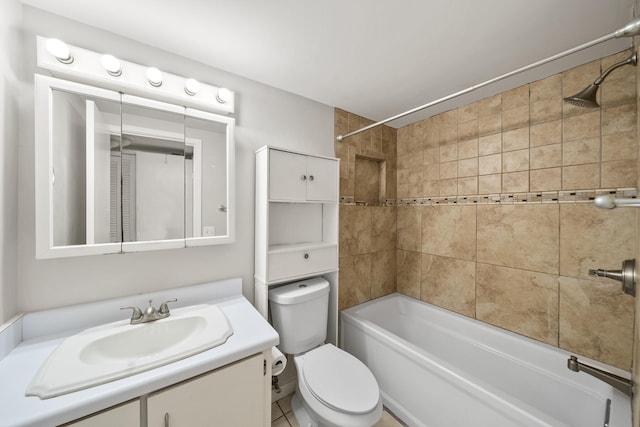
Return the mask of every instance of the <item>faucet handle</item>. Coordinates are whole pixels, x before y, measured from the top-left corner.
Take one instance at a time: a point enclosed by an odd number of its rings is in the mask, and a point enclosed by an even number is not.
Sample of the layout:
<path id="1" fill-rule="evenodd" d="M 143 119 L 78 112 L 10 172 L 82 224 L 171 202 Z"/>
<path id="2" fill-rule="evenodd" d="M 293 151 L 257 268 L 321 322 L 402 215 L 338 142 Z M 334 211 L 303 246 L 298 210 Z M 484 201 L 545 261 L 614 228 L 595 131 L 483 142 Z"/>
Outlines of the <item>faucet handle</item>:
<path id="1" fill-rule="evenodd" d="M 177 302 L 177 298 L 173 298 L 175 299 L 168 300 L 162 303 L 159 308 L 158 311 L 159 314 L 168 316 L 171 313 L 167 304 L 170 303 Z"/>
<path id="2" fill-rule="evenodd" d="M 129 309 L 133 310 L 131 318 L 131 322 L 137 321 L 143 318 L 143 314 L 140 308 L 133 306 L 124 306 L 119 308 L 122 310 Z"/>
<path id="3" fill-rule="evenodd" d="M 588 272 L 590 276 L 604 277 L 622 282 L 622 287 L 624 292 L 635 297 L 637 276 L 636 271 L 636 264 L 635 259 L 623 260 L 621 270 L 588 269 L 590 270 Z"/>

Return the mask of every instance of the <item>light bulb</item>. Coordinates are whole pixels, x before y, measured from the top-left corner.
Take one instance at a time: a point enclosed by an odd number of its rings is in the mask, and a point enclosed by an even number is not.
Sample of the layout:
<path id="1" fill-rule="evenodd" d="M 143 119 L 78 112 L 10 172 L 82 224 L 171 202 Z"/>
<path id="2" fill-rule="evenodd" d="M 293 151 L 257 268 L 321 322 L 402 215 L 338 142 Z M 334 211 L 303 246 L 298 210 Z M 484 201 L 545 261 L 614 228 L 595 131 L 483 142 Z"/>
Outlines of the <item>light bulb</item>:
<path id="1" fill-rule="evenodd" d="M 46 42 L 46 49 L 60 62 L 67 64 L 73 63 L 73 58 L 71 55 L 69 47 L 65 43 L 60 40 L 56 39 L 48 39 Z"/>
<path id="2" fill-rule="evenodd" d="M 190 78 L 185 81 L 185 86 L 184 90 L 188 95 L 193 96 L 200 90 L 200 84 L 197 80 Z"/>
<path id="3" fill-rule="evenodd" d="M 121 75 L 122 73 L 120 62 L 117 58 L 111 55 L 106 54 L 101 57 L 101 63 L 104 69 L 112 76 L 116 77 Z"/>
<path id="4" fill-rule="evenodd" d="M 217 93 L 216 98 L 218 102 L 223 104 L 227 102 L 232 98 L 233 94 L 229 89 L 224 88 L 220 88 Z"/>
<path id="5" fill-rule="evenodd" d="M 161 71 L 154 67 L 150 67 L 149 69 L 148 67 L 146 74 L 148 81 L 152 86 L 157 87 L 161 86 L 163 77 Z"/>

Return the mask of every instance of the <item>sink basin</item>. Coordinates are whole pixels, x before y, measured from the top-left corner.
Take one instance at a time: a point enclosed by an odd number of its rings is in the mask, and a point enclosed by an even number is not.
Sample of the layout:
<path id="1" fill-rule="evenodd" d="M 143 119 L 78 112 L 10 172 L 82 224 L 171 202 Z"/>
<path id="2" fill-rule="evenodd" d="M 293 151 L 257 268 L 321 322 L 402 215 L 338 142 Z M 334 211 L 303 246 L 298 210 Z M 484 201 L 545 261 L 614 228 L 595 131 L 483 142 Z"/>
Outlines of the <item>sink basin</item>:
<path id="1" fill-rule="evenodd" d="M 115 333 L 99 338 L 85 346 L 79 354 L 79 359 L 88 364 L 116 363 L 120 361 L 129 361 L 152 356 L 174 348 L 187 340 L 192 336 L 200 333 L 206 326 L 207 322 L 203 316 L 191 316 L 171 319 L 165 322 L 153 322 L 140 327 L 122 327 Z"/>
<path id="2" fill-rule="evenodd" d="M 44 399 L 61 395 L 125 377 L 182 359 L 222 344 L 233 334 L 232 328 L 223 312 L 216 305 L 199 305 L 173 310 L 170 317 L 137 325 L 130 325 L 128 320 L 116 322 L 88 329 L 66 339 L 60 345 L 43 364 L 26 389 L 26 396 L 37 396 Z"/>

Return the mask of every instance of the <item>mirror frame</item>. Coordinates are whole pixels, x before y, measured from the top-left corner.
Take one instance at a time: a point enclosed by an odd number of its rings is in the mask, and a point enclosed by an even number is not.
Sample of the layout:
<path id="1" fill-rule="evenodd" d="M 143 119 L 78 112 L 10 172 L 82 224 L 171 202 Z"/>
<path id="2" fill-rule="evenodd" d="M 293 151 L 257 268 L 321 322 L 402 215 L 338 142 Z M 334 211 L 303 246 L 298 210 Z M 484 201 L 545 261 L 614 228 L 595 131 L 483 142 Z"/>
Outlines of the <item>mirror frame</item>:
<path id="1" fill-rule="evenodd" d="M 34 93 L 35 107 L 35 222 L 36 258 L 40 259 L 92 255 L 121 253 L 213 245 L 231 243 L 235 241 L 235 143 L 234 136 L 235 122 L 234 118 L 145 98 L 124 94 L 114 91 L 47 76 L 35 74 Z M 92 244 L 61 246 L 53 246 L 53 162 L 51 161 L 53 153 L 53 90 L 59 90 L 114 101 L 122 105 L 126 104 L 147 107 L 162 111 L 181 114 L 185 119 L 191 117 L 225 124 L 226 128 L 227 204 L 227 234 L 220 236 L 194 237 L 165 240 Z"/>

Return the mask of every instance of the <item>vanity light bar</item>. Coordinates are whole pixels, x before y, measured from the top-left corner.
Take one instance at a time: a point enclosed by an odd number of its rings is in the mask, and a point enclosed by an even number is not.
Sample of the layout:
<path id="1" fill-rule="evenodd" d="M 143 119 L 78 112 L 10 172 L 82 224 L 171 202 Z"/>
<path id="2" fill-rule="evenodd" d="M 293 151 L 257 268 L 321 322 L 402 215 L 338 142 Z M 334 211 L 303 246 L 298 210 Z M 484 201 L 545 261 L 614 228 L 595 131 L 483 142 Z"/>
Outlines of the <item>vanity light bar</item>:
<path id="1" fill-rule="evenodd" d="M 48 70 L 55 76 L 139 96 L 143 96 L 181 105 L 218 113 L 231 114 L 235 112 L 235 93 L 228 89 L 205 84 L 191 78 L 187 78 L 164 72 L 156 68 L 141 65 L 119 59 L 111 55 L 106 55 L 63 43 L 56 40 L 53 45 L 61 43 L 68 49 L 61 53 L 57 51 L 51 52 L 46 45 L 52 40 L 37 35 L 37 63 L 38 67 Z"/>
<path id="2" fill-rule="evenodd" d="M 190 78 L 185 81 L 185 85 L 184 89 L 187 94 L 191 96 L 195 96 L 200 90 L 200 84 L 197 80 Z"/>
<path id="3" fill-rule="evenodd" d="M 46 42 L 46 48 L 48 52 L 52 55 L 60 62 L 64 64 L 68 64 L 72 63 L 74 59 L 71 55 L 69 47 L 63 42 L 57 39 L 50 38 Z"/>
<path id="4" fill-rule="evenodd" d="M 122 69 L 119 61 L 116 57 L 106 54 L 101 56 L 101 63 L 103 67 L 107 73 L 114 77 L 119 77 L 122 73 Z"/>

